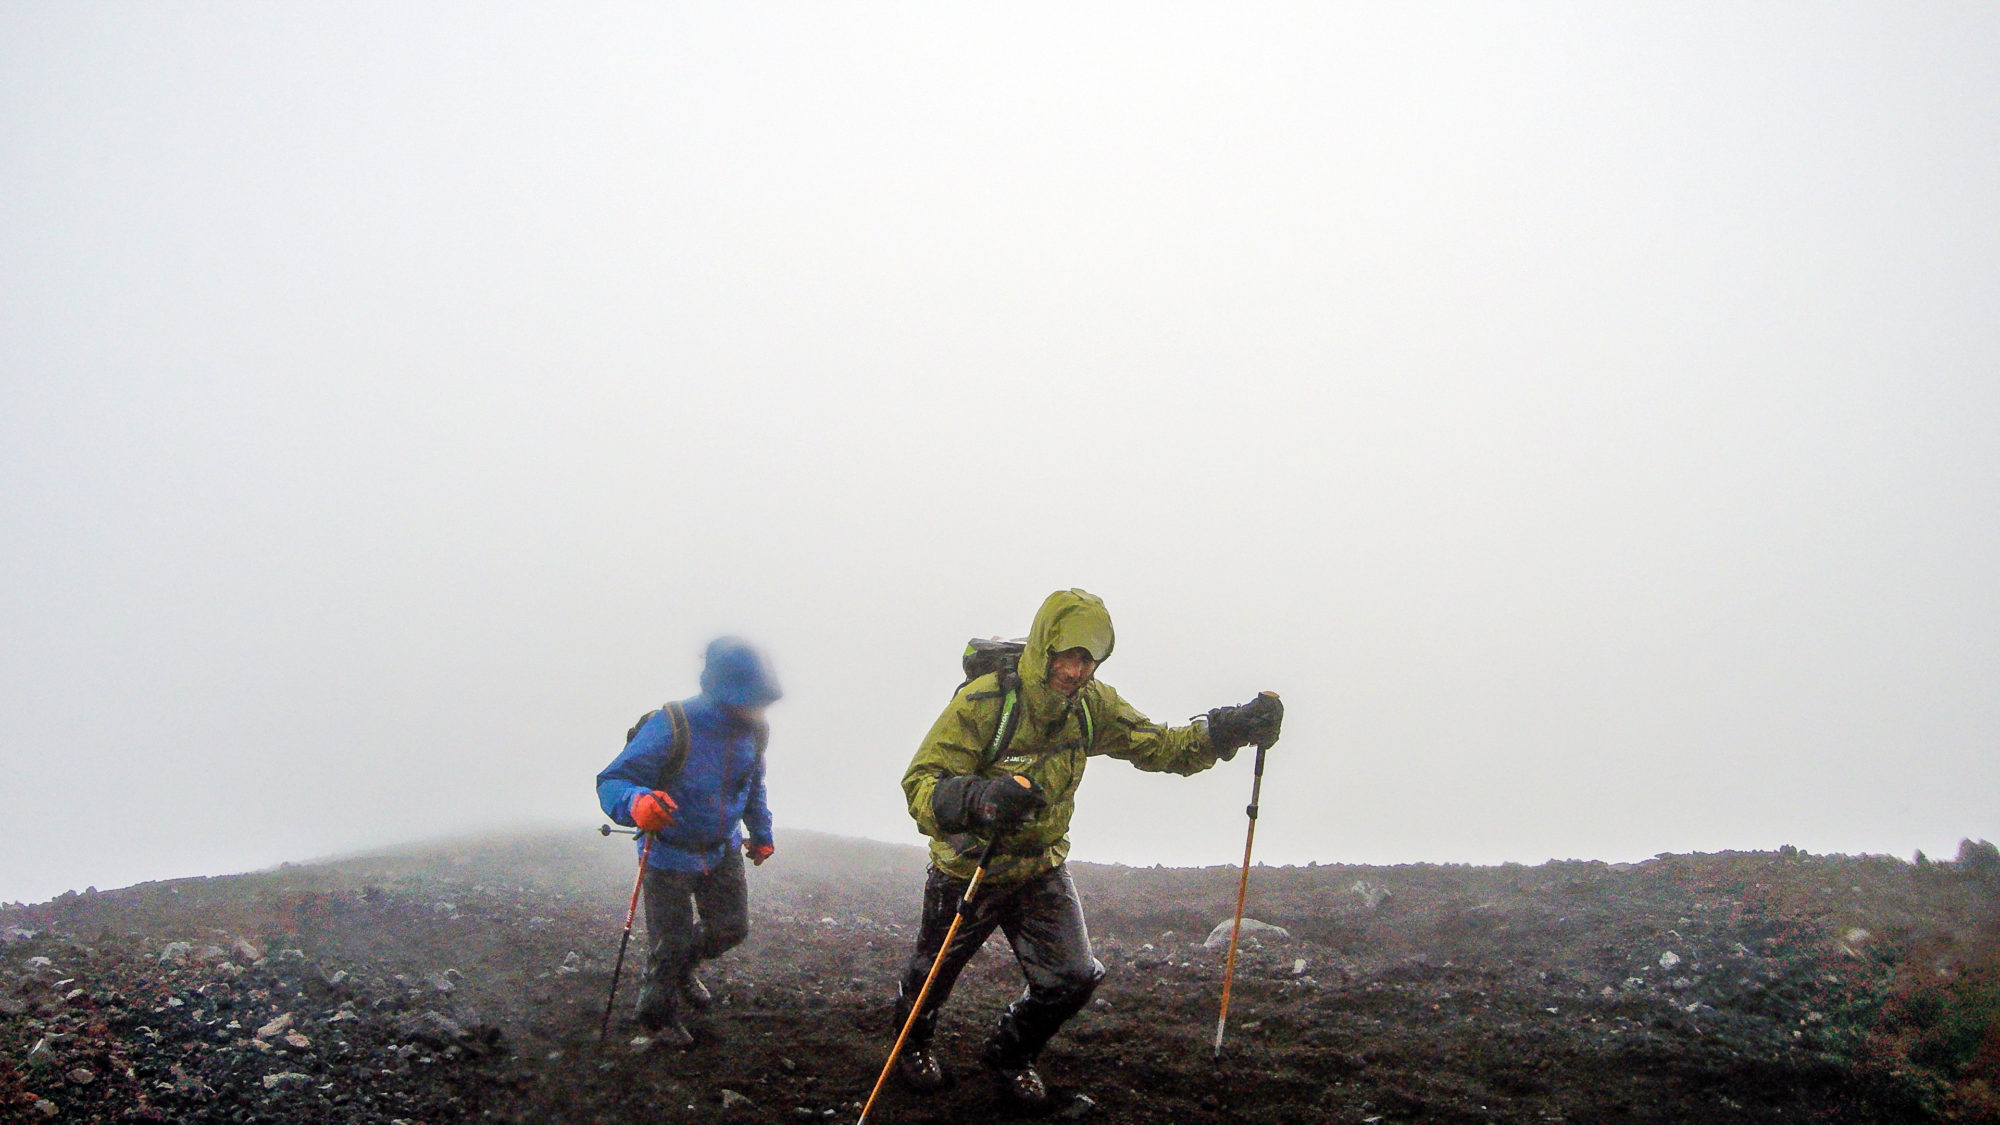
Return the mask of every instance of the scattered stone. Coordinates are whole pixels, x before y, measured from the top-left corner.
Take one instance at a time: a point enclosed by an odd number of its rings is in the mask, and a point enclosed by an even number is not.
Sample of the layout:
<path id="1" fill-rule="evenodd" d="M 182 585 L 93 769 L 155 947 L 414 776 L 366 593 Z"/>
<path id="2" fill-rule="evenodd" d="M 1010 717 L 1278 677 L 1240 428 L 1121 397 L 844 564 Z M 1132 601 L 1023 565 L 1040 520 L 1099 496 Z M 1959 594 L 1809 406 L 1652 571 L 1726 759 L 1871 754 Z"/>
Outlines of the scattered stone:
<path id="1" fill-rule="evenodd" d="M 52 1101 L 42 1098 L 34 1103 L 36 1111 L 46 1118 L 54 1118 L 60 1114 L 60 1107 Z"/>
<path id="2" fill-rule="evenodd" d="M 264 953 L 259 947 L 245 938 L 239 937 L 234 940 L 231 947 L 232 951 L 244 958 L 245 961 L 252 963 L 263 959 Z"/>
<path id="3" fill-rule="evenodd" d="M 721 1108 L 726 1112 L 737 1109 L 755 1109 L 755 1102 L 746 1096 L 732 1089 L 724 1088 L 719 1093 Z"/>
<path id="4" fill-rule="evenodd" d="M 572 974 L 579 973 L 582 967 L 580 955 L 574 950 L 568 952 L 556 971 L 560 974 Z"/>
<path id="5" fill-rule="evenodd" d="M 193 951 L 193 947 L 189 942 L 170 942 L 163 948 L 158 960 L 162 963 L 172 962 L 177 963 L 184 962 Z"/>
<path id="6" fill-rule="evenodd" d="M 1245 916 L 1241 923 L 1241 933 L 1245 935 L 1255 934 L 1272 938 L 1290 938 L 1291 934 L 1284 928 Z M 1217 923 L 1201 944 L 1208 949 L 1224 948 L 1229 944 L 1234 923 L 1232 918 Z"/>
<path id="7" fill-rule="evenodd" d="M 96 1076 L 93 1071 L 83 1067 L 79 1067 L 69 1071 L 65 1076 L 69 1082 L 78 1085 L 88 1085 L 93 1082 Z"/>
<path id="8" fill-rule="evenodd" d="M 1671 969 L 1680 964 L 1682 959 L 1672 951 L 1666 951 L 1661 953 L 1658 959 L 1659 966 L 1663 969 Z"/>
<path id="9" fill-rule="evenodd" d="M 1061 1119 L 1078 1120 L 1092 1113 L 1097 1108 L 1097 1103 L 1087 1095 L 1077 1094 L 1070 1103 L 1058 1115 Z"/>
<path id="10" fill-rule="evenodd" d="M 311 1076 L 300 1072 L 281 1072 L 265 1075 L 262 1080 L 262 1084 L 267 1091 L 276 1089 L 280 1087 L 291 1088 L 301 1088 L 311 1083 Z"/>
<path id="11" fill-rule="evenodd" d="M 1356 882 L 1349 888 L 1349 892 L 1360 897 L 1368 910 L 1376 910 L 1385 902 L 1392 898 L 1393 894 L 1387 887 L 1372 883 L 1364 879 Z"/>
<path id="12" fill-rule="evenodd" d="M 311 1039 L 296 1031 L 285 1034 L 284 1040 L 287 1045 L 297 1050 L 306 1050 L 311 1048 Z"/>
<path id="13" fill-rule="evenodd" d="M 284 1013 L 260 1027 L 255 1034 L 255 1039 L 266 1040 L 282 1034 L 290 1029 L 294 1023 L 294 1016 L 290 1013 Z"/>

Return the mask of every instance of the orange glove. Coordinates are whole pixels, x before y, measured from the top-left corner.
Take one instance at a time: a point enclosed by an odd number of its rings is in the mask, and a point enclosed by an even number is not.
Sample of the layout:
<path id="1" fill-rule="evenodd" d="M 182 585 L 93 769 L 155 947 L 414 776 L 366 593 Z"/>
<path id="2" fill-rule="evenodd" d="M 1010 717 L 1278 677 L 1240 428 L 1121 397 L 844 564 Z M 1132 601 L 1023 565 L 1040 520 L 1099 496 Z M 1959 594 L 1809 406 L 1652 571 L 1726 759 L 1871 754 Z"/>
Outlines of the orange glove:
<path id="1" fill-rule="evenodd" d="M 746 841 L 744 845 L 744 850 L 747 857 L 751 859 L 753 865 L 759 866 L 774 854 L 775 848 L 773 844 L 762 844 Z"/>
<path id="2" fill-rule="evenodd" d="M 632 799 L 630 811 L 635 825 L 644 832 L 656 832 L 672 826 L 675 820 L 676 804 L 667 791 L 653 790 Z"/>

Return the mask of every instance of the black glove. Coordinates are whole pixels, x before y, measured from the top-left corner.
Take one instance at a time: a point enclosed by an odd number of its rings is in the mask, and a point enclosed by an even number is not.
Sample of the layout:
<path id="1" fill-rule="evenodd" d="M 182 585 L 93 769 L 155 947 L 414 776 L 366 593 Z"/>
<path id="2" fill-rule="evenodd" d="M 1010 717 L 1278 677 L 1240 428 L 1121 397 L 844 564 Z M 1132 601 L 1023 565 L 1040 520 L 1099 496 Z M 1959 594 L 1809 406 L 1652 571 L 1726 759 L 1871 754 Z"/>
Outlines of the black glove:
<path id="1" fill-rule="evenodd" d="M 940 827 L 947 832 L 962 832 L 984 827 L 1011 827 L 1025 823 L 1047 806 L 1047 799 L 1042 790 L 1030 779 L 1017 775 L 995 778 L 962 775 L 942 779 L 934 786 L 932 802 L 934 815 Z"/>
<path id="2" fill-rule="evenodd" d="M 1207 714 L 1212 747 L 1220 758 L 1230 761 L 1239 747 L 1252 744 L 1268 747 L 1278 739 L 1283 717 L 1283 705 L 1276 693 L 1265 692 L 1242 706 L 1216 708 Z"/>

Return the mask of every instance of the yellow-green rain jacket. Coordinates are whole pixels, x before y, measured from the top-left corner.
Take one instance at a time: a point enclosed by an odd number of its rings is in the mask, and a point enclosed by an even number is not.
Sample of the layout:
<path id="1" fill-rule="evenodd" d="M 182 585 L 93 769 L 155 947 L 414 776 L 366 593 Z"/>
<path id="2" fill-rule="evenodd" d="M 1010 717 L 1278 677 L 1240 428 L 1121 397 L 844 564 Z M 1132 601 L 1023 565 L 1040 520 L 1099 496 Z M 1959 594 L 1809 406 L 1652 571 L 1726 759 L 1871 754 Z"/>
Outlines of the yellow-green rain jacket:
<path id="1" fill-rule="evenodd" d="M 923 833 L 931 837 L 931 861 L 946 874 L 969 880 L 985 841 L 968 834 L 948 834 L 937 824 L 932 805 L 933 788 L 941 778 L 969 774 L 995 778 L 1021 773 L 1037 783 L 1050 803 L 1031 823 L 1006 832 L 989 863 L 986 879 L 993 883 L 1018 882 L 1063 864 L 1070 849 L 1068 833 L 1076 793 L 1089 758 L 1102 755 L 1125 760 L 1144 770 L 1192 775 L 1216 763 L 1205 723 L 1170 728 L 1155 724 L 1122 699 L 1116 690 L 1092 678 L 1069 700 L 1045 682 L 1053 655 L 1074 648 L 1084 648 L 1101 662 L 1112 654 L 1112 622 L 1100 598 L 1073 588 L 1049 595 L 1036 615 L 1021 658 L 1014 733 L 999 760 L 987 760 L 1000 721 L 1004 694 L 994 673 L 964 684 L 927 734 L 902 779 L 910 813 Z"/>

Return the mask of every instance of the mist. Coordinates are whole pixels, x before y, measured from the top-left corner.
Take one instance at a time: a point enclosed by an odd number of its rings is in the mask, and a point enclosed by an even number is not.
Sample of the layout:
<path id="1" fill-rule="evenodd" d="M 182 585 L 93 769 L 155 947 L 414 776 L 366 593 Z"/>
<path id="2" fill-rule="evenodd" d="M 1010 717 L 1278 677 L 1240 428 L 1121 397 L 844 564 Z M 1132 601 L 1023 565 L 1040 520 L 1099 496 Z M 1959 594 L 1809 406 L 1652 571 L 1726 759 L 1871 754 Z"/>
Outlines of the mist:
<path id="1" fill-rule="evenodd" d="M 915 843 L 899 778 L 950 693 L 967 637 L 1022 634 L 1048 591 L 1081 586 L 1106 600 L 1119 641 L 1099 677 L 1162 722 L 1278 690 L 1288 717 L 1267 765 L 1256 857 L 1265 863 L 1532 862 L 1736 849 L 1952 854 L 1960 837 L 2000 838 L 2000 70 L 2000 11 L 1976 4 L 1017 6 L 0 5 L 0 901 L 250 867 L 523 822 L 596 827 L 593 781 L 639 713 L 694 692 L 703 644 L 726 631 L 760 644 L 788 692 L 773 709 L 768 781 L 781 852 L 787 828 Z M 1096 759 L 1077 801 L 1074 857 L 1137 864 L 1229 864 L 1241 858 L 1249 757 L 1185 780 Z"/>

